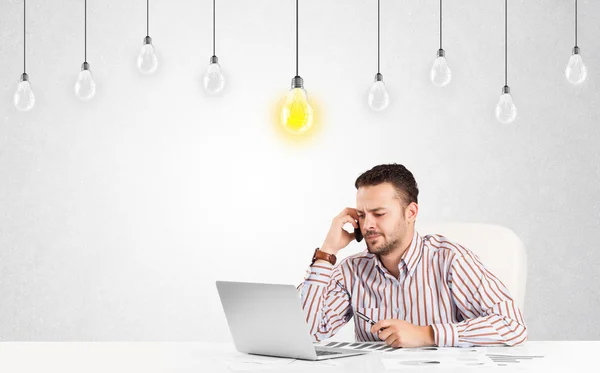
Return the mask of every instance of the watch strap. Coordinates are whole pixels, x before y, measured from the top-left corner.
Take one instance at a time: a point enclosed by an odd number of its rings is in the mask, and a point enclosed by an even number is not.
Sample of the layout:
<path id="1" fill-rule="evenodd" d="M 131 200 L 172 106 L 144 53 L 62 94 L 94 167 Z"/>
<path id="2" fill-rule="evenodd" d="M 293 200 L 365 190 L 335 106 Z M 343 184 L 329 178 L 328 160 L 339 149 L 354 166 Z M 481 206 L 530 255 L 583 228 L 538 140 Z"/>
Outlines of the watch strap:
<path id="1" fill-rule="evenodd" d="M 317 248 L 314 253 L 311 265 L 315 263 L 316 260 L 323 260 L 327 261 L 333 265 L 335 265 L 335 264 L 337 260 L 336 256 L 333 254 L 326 253 Z"/>

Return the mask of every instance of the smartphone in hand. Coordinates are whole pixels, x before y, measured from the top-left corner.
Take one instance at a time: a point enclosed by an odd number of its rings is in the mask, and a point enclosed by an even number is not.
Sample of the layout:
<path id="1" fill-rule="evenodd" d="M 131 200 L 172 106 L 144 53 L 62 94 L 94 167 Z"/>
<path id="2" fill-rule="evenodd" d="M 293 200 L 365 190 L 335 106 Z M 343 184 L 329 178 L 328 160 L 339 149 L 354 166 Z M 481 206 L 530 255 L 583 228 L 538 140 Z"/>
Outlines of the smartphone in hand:
<path id="1" fill-rule="evenodd" d="M 359 223 L 356 224 L 358 224 L 358 228 L 355 228 L 354 231 L 355 238 L 357 242 L 358 242 L 362 241 L 363 237 L 362 232 L 361 232 Z"/>

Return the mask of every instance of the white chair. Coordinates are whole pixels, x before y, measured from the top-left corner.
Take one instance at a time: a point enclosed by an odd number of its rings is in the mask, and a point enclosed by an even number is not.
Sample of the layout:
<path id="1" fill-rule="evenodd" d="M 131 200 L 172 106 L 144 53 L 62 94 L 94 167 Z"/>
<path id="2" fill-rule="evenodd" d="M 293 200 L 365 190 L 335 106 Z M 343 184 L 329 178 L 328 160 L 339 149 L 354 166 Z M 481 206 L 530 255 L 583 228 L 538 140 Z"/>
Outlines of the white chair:
<path id="1" fill-rule="evenodd" d="M 449 222 L 445 223 L 425 223 L 417 222 L 416 229 L 422 237 L 428 234 L 440 234 L 470 250 L 478 256 L 488 270 L 498 277 L 509 290 L 516 303 L 524 315 L 525 296 L 527 273 L 527 258 L 524 244 L 513 231 L 505 227 L 490 224 Z M 332 338 L 332 340 L 354 340 L 354 334 L 353 319 Z"/>

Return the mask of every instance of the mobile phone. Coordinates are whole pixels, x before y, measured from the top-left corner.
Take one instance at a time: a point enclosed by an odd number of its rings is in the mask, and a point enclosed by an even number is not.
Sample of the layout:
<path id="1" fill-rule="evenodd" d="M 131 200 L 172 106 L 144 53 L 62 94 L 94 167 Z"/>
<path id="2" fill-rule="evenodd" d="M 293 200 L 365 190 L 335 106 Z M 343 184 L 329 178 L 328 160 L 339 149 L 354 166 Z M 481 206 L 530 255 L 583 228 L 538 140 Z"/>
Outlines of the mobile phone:
<path id="1" fill-rule="evenodd" d="M 362 241 L 363 237 L 362 233 L 360 229 L 360 224 L 361 223 L 357 222 L 358 226 L 358 228 L 355 228 L 354 231 L 355 238 L 357 242 L 358 242 Z"/>

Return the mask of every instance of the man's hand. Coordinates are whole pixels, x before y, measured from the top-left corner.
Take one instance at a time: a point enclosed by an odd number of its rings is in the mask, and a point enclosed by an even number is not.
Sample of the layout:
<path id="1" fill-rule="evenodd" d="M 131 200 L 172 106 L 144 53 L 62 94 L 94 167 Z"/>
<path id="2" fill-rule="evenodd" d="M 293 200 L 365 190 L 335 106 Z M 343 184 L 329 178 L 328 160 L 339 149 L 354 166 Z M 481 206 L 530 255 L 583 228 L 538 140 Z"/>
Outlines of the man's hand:
<path id="1" fill-rule="evenodd" d="M 385 320 L 382 320 L 373 325 L 370 332 L 376 335 L 379 330 L 378 337 L 388 345 L 396 348 L 405 347 L 418 347 L 431 346 L 435 345 L 433 328 L 430 326 L 418 326 L 405 321 L 396 319 L 389 319 Z"/>
<path id="2" fill-rule="evenodd" d="M 322 251 L 327 253 L 336 255 L 338 251 L 347 246 L 354 238 L 354 234 L 350 233 L 343 229 L 343 227 L 346 223 L 350 223 L 355 228 L 359 227 L 357 222 L 359 219 L 357 210 L 353 208 L 346 208 L 338 215 L 333 220 L 330 229 L 324 242 L 320 249 Z"/>

